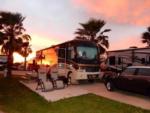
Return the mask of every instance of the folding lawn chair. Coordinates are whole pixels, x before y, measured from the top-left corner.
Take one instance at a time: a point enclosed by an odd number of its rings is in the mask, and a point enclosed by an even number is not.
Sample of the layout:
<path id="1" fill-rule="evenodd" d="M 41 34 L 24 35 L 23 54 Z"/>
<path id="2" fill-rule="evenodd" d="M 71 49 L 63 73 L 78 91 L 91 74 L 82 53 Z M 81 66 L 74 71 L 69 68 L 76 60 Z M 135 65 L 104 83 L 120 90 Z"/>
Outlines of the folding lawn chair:
<path id="1" fill-rule="evenodd" d="M 51 75 L 52 81 L 53 79 L 54 88 L 59 89 L 61 89 L 65 88 L 65 84 L 64 84 L 63 80 L 59 79 L 58 77 L 58 73 L 56 72 L 52 72 Z"/>
<path id="2" fill-rule="evenodd" d="M 38 77 L 36 90 L 41 89 L 42 89 L 43 92 L 48 91 L 50 91 L 54 89 L 53 84 L 51 81 L 47 80 L 46 74 L 48 73 L 44 72 L 42 72 L 42 71 L 38 73 Z"/>

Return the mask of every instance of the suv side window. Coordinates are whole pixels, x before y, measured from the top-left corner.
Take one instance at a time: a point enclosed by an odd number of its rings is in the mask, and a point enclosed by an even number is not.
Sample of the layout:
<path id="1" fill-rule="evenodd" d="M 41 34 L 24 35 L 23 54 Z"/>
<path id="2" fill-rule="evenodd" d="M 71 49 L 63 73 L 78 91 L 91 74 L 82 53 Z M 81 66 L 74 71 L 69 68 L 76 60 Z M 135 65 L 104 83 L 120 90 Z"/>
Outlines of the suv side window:
<path id="1" fill-rule="evenodd" d="M 125 75 L 123 76 L 128 75 L 135 75 L 136 68 L 127 68 L 127 69 L 123 71 L 122 75 Z"/>
<path id="2" fill-rule="evenodd" d="M 137 75 L 150 76 L 150 68 L 140 68 L 137 74 Z"/>

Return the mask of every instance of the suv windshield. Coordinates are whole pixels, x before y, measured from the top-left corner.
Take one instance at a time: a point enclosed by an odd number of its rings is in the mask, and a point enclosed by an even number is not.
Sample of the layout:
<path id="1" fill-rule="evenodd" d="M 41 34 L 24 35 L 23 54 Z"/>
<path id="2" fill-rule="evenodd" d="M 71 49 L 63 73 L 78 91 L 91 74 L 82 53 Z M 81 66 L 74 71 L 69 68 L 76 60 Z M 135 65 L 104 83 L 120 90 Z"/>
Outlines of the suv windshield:
<path id="1" fill-rule="evenodd" d="M 96 59 L 98 52 L 96 47 L 92 47 L 82 46 L 78 46 L 77 49 L 77 58 L 79 58 L 87 60 L 91 60 Z"/>

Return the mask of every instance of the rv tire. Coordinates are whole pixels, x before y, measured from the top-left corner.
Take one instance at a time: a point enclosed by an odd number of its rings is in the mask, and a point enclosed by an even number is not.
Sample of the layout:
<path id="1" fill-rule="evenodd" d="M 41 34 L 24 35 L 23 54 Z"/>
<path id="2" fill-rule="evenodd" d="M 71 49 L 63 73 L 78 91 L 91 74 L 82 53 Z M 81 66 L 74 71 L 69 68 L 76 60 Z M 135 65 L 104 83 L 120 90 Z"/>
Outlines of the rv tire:
<path id="1" fill-rule="evenodd" d="M 68 82 L 68 84 L 71 84 L 71 76 L 72 72 L 70 72 L 72 71 L 68 72 L 67 76 Z"/>

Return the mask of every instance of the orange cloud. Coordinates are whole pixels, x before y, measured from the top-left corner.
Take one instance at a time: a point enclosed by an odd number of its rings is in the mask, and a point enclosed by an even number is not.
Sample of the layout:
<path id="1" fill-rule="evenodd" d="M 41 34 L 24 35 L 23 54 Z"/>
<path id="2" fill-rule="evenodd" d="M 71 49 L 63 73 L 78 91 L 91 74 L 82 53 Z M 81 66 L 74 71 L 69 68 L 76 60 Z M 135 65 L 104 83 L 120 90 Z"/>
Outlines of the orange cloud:
<path id="1" fill-rule="evenodd" d="M 13 55 L 14 59 L 14 63 L 19 62 L 24 62 L 25 58 L 24 60 L 24 57 L 23 57 L 17 53 L 14 53 Z M 27 57 L 27 61 L 32 59 L 35 58 L 36 54 L 36 52 L 34 51 Z"/>
<path id="2" fill-rule="evenodd" d="M 33 49 L 37 50 L 42 49 L 47 47 L 51 47 L 49 46 L 54 45 L 58 43 L 58 41 L 51 38 L 46 37 L 42 35 L 34 35 L 34 34 L 30 36 L 32 37 L 31 44 L 32 46 L 30 47 L 37 47 Z"/>
<path id="3" fill-rule="evenodd" d="M 31 34 L 31 39 L 32 37 L 31 42 L 31 47 L 33 52 L 27 57 L 27 61 L 28 60 L 35 58 L 36 54 L 36 52 L 37 50 L 52 46 L 53 45 L 58 44 L 58 41 L 44 36 L 42 35 L 37 35 Z M 24 61 L 24 57 L 23 57 L 17 53 L 15 53 L 13 54 L 14 58 L 14 62 L 23 62 Z"/>
<path id="4" fill-rule="evenodd" d="M 143 25 L 150 25 L 150 19 L 149 21 L 150 15 L 150 0 L 87 0 L 73 0 L 73 3 L 77 6 L 85 8 L 87 12 L 93 15 L 99 15 L 103 17 L 107 20 L 111 20 L 113 22 L 128 24 Z"/>

